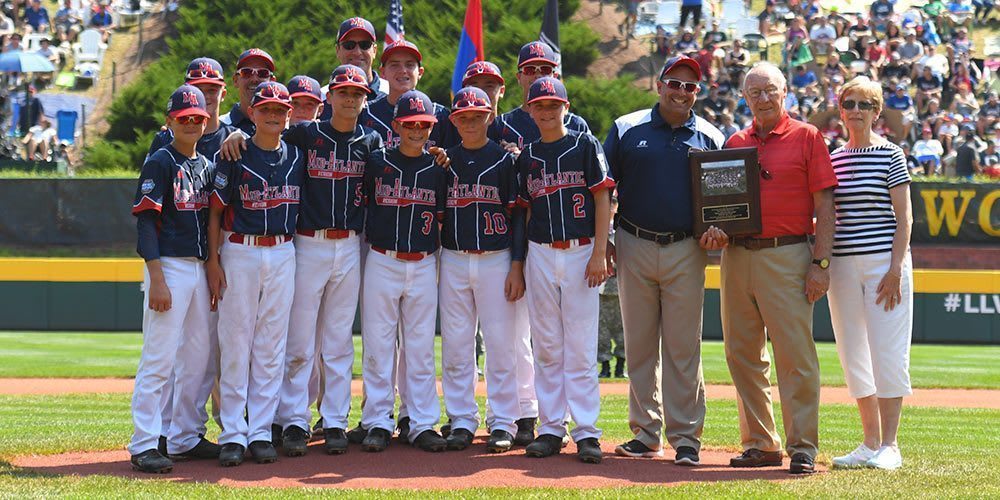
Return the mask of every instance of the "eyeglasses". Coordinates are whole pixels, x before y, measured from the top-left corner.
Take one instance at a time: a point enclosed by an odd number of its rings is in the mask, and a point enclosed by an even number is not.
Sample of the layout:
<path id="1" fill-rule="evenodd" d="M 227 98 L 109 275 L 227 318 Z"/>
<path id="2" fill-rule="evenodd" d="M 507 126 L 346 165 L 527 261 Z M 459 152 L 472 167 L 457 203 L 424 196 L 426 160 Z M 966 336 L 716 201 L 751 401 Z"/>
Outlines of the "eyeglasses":
<path id="1" fill-rule="evenodd" d="M 861 111 L 869 111 L 875 108 L 875 104 L 869 101 L 862 101 L 846 100 L 841 103 L 841 105 L 844 110 L 850 111 L 855 109 L 855 105 Z"/>
<path id="2" fill-rule="evenodd" d="M 546 76 L 554 73 L 554 67 L 547 65 L 541 65 L 537 66 L 533 65 L 526 65 L 520 68 L 521 73 L 527 76 L 534 76 L 536 72 Z"/>
<path id="3" fill-rule="evenodd" d="M 218 71 L 211 69 L 193 69 L 187 71 L 186 75 L 186 79 L 189 80 L 209 78 L 212 79 L 222 79 L 222 75 Z"/>
<path id="4" fill-rule="evenodd" d="M 245 67 L 237 70 L 238 75 L 244 78 L 249 78 L 255 76 L 260 79 L 269 79 L 274 75 L 269 69 L 263 68 L 253 68 Z"/>
<path id="5" fill-rule="evenodd" d="M 410 129 L 423 130 L 431 128 L 434 124 L 432 122 L 418 121 L 408 121 L 404 122 L 399 122 L 401 127 L 405 129 Z"/>
<path id="6" fill-rule="evenodd" d="M 746 90 L 746 96 L 754 100 L 758 100 L 762 98 L 762 97 L 769 100 L 777 97 L 781 94 L 782 90 L 776 87 L 772 87 L 765 89 L 750 89 Z"/>
<path id="7" fill-rule="evenodd" d="M 207 117 L 199 115 L 188 115 L 175 118 L 178 123 L 182 125 L 199 124 L 205 123 L 207 121 Z"/>
<path id="8" fill-rule="evenodd" d="M 344 49 L 349 51 L 354 49 L 360 47 L 362 51 L 367 51 L 373 46 L 373 42 L 368 40 L 356 41 L 351 40 L 349 41 L 340 42 L 340 46 Z"/>
<path id="9" fill-rule="evenodd" d="M 693 82 L 687 82 L 680 80 L 666 78 L 660 80 L 667 88 L 675 90 L 680 89 L 688 93 L 694 93 L 698 91 L 700 86 L 699 83 Z"/>

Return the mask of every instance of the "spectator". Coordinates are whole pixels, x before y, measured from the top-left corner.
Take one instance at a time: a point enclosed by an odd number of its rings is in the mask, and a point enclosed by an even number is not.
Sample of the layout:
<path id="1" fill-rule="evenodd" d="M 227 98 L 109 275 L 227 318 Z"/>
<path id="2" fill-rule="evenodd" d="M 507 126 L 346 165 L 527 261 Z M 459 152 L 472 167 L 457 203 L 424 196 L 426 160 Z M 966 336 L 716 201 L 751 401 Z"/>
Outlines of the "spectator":
<path id="1" fill-rule="evenodd" d="M 707 82 L 711 82 L 715 80 L 715 73 L 716 61 L 715 54 L 716 50 L 715 45 L 710 43 L 710 44 L 699 50 L 697 54 L 692 56 L 698 63 L 702 69 L 702 78 Z"/>
<path id="2" fill-rule="evenodd" d="M 668 34 L 662 26 L 658 25 L 656 28 L 656 34 L 654 40 L 657 53 L 662 56 L 667 56 L 671 53 L 670 42 Z"/>
<path id="3" fill-rule="evenodd" d="M 832 52 L 828 57 L 826 62 L 823 67 L 823 73 L 825 81 L 825 86 L 829 86 L 834 76 L 839 76 L 842 82 L 848 76 L 849 72 L 848 68 L 840 60 L 839 54 L 836 52 Z"/>
<path id="4" fill-rule="evenodd" d="M 867 37 L 866 57 L 868 61 L 870 71 L 875 79 L 879 78 L 884 67 L 888 61 L 887 52 L 885 46 L 874 37 Z"/>
<path id="5" fill-rule="evenodd" d="M 840 147 L 845 143 L 847 137 L 847 133 L 839 116 L 834 115 L 829 118 L 825 126 L 820 131 L 830 151 L 831 151 Z"/>
<path id="6" fill-rule="evenodd" d="M 931 99 L 928 103 L 926 108 L 922 113 L 918 111 L 918 115 L 924 127 L 928 127 L 935 131 L 945 116 L 944 112 L 940 107 L 940 101 L 937 99 Z"/>
<path id="7" fill-rule="evenodd" d="M 719 95 L 719 90 L 716 85 L 712 85 L 709 90 L 709 94 L 702 102 L 702 106 L 703 110 L 709 110 L 717 116 L 720 116 L 726 114 L 731 114 L 736 104 L 730 99 L 725 98 Z"/>
<path id="8" fill-rule="evenodd" d="M 777 26 L 779 19 L 773 0 L 766 0 L 765 9 L 757 16 L 759 33 L 765 37 L 777 33 Z"/>
<path id="9" fill-rule="evenodd" d="M 0 35 L 5 37 L 10 35 L 14 33 L 15 29 L 15 25 L 12 19 L 6 15 L 2 12 L 0 12 Z"/>
<path id="10" fill-rule="evenodd" d="M 674 50 L 679 56 L 689 52 L 698 52 L 699 46 L 691 30 L 685 28 L 679 40 L 675 43 Z"/>
<path id="11" fill-rule="evenodd" d="M 885 31 L 887 23 L 893 14 L 893 4 L 888 0 L 876 0 L 871 4 L 869 12 L 871 20 L 875 27 L 876 31 L 883 32 Z"/>
<path id="12" fill-rule="evenodd" d="M 885 101 L 885 108 L 892 109 L 900 111 L 902 115 L 903 133 L 903 137 L 909 137 L 910 132 L 916 119 L 916 110 L 913 100 L 907 92 L 907 88 L 905 84 L 897 84 L 893 92 Z"/>
<path id="13" fill-rule="evenodd" d="M 907 169 L 911 176 L 922 175 L 923 171 L 922 167 L 911 151 L 911 147 L 909 141 L 903 140 L 899 145 L 904 154 Z"/>
<path id="14" fill-rule="evenodd" d="M 749 52 L 745 50 L 741 39 L 734 39 L 732 49 L 725 55 L 724 64 L 730 77 L 738 86 L 742 81 L 742 77 L 746 70 L 749 60 Z"/>
<path id="15" fill-rule="evenodd" d="M 734 123 L 733 119 L 733 115 L 730 113 L 724 113 L 719 115 L 719 119 L 720 123 L 718 128 L 725 136 L 727 140 L 734 134 L 740 130 Z"/>
<path id="16" fill-rule="evenodd" d="M 800 94 L 804 92 L 807 87 L 818 87 L 818 80 L 814 72 L 803 65 L 796 66 L 796 71 L 792 78 L 791 83 L 794 91 Z"/>
<path id="17" fill-rule="evenodd" d="M 970 27 L 973 20 L 974 14 L 971 3 L 967 3 L 962 0 L 951 0 L 947 6 L 947 14 L 945 18 L 948 29 L 960 26 Z"/>
<path id="18" fill-rule="evenodd" d="M 826 17 L 820 16 L 812 27 L 809 34 L 813 47 L 818 55 L 828 54 L 833 43 L 837 37 L 836 31 L 832 25 L 830 25 Z"/>
<path id="19" fill-rule="evenodd" d="M 34 85 L 29 85 L 25 103 L 21 109 L 19 123 L 21 135 L 24 136 L 29 132 L 30 128 L 39 124 L 41 119 L 44 115 L 44 109 L 40 100 L 36 95 L 36 89 Z"/>
<path id="20" fill-rule="evenodd" d="M 923 109 L 929 99 L 941 99 L 943 87 L 943 83 L 941 77 L 934 73 L 930 66 L 925 65 L 920 76 L 916 78 L 915 83 L 917 89 L 916 102 L 918 109 Z"/>
<path id="21" fill-rule="evenodd" d="M 923 57 L 924 53 L 924 46 L 916 38 L 916 31 L 909 27 L 904 33 L 904 42 L 899 46 L 898 51 L 900 55 L 900 62 L 908 67 L 912 68 L 915 63 Z"/>
<path id="22" fill-rule="evenodd" d="M 621 35 L 623 35 L 627 43 L 629 39 L 633 37 L 633 33 L 637 21 L 639 0 L 625 0 L 626 14 L 622 24 L 620 24 L 618 28 Z"/>
<path id="23" fill-rule="evenodd" d="M 922 131 L 922 138 L 915 143 L 913 147 L 913 154 L 920 163 L 923 168 L 923 173 L 928 176 L 938 173 L 941 165 L 941 158 L 944 153 L 943 146 L 938 140 L 933 138 L 932 129 L 924 127 Z"/>
<path id="24" fill-rule="evenodd" d="M 57 68 L 61 67 L 60 60 L 60 54 L 56 50 L 51 47 L 51 41 L 47 38 L 42 38 L 40 41 L 40 46 L 35 52 L 47 59 Z"/>
<path id="25" fill-rule="evenodd" d="M 956 146 L 955 171 L 957 176 L 970 180 L 976 174 L 981 173 L 980 154 L 987 148 L 978 138 L 975 133 L 975 128 L 970 124 L 962 126 L 962 141 Z"/>
<path id="26" fill-rule="evenodd" d="M 116 28 L 112 14 L 111 9 L 106 0 L 102 0 L 101 4 L 97 6 L 97 9 L 92 16 L 90 20 L 90 26 L 99 30 L 102 36 L 102 42 L 106 44 L 110 38 L 112 30 Z"/>
<path id="27" fill-rule="evenodd" d="M 717 46 L 721 43 L 727 41 L 728 37 L 726 33 L 720 29 L 719 20 L 714 18 L 712 21 L 711 30 L 706 32 L 703 38 L 702 45 L 707 46 L 711 44 Z"/>
<path id="28" fill-rule="evenodd" d="M 38 124 L 29 128 L 28 132 L 22 140 L 26 147 L 26 160 L 31 161 L 44 161 L 48 158 L 50 151 L 50 146 L 57 134 L 56 130 L 51 123 L 46 117 L 42 116 Z"/>
<path id="29" fill-rule="evenodd" d="M 884 38 L 887 51 L 891 52 L 898 49 L 898 47 L 904 42 L 904 37 L 902 32 L 899 27 L 894 21 L 891 20 L 887 22 Z"/>
<path id="30" fill-rule="evenodd" d="M 995 140 L 991 140 L 987 142 L 986 149 L 979 155 L 979 162 L 981 169 L 985 171 L 991 167 L 994 167 L 1000 165 L 1000 154 L 997 147 L 999 143 Z"/>
<path id="31" fill-rule="evenodd" d="M 680 15 L 680 20 L 679 27 L 685 27 L 688 17 L 692 16 L 692 29 L 699 29 L 702 13 L 703 0 L 682 0 Z"/>
<path id="32" fill-rule="evenodd" d="M 971 121 L 978 115 L 980 106 L 968 83 L 962 83 L 956 86 L 958 91 L 953 99 L 949 110 L 953 113 L 957 113 L 965 121 Z"/>
<path id="33" fill-rule="evenodd" d="M 944 114 L 937 130 L 936 136 L 941 143 L 943 148 L 943 150 L 946 155 L 952 151 L 954 138 L 959 135 L 959 129 L 956 115 L 948 114 Z M 942 160 L 946 159 L 943 156 Z"/>
<path id="34" fill-rule="evenodd" d="M 964 26 L 956 29 L 955 34 L 947 46 L 949 50 L 949 59 L 953 62 L 957 56 L 970 53 L 974 47 L 973 41 L 968 36 L 968 31 Z"/>
<path id="35" fill-rule="evenodd" d="M 892 52 L 888 62 L 882 69 L 879 75 L 884 84 L 888 80 L 895 79 L 897 83 L 905 79 L 908 80 L 910 73 L 910 68 L 902 63 L 900 54 L 897 52 Z"/>
<path id="36" fill-rule="evenodd" d="M 976 20 L 985 21 L 994 8 L 995 4 L 995 0 L 972 0 L 975 10 L 974 17 Z"/>
<path id="37" fill-rule="evenodd" d="M 808 119 L 824 105 L 822 97 L 818 85 L 810 85 L 805 87 L 799 99 L 799 109 L 804 119 Z"/>
<path id="38" fill-rule="evenodd" d="M 83 23 L 83 17 L 79 9 L 73 9 L 73 0 L 64 0 L 63 7 L 58 10 L 54 20 L 56 32 L 59 37 L 60 42 L 71 42 L 75 41 L 78 34 L 82 31 Z"/>
<path id="39" fill-rule="evenodd" d="M 977 132 L 981 135 L 985 135 L 987 131 L 1000 121 L 1000 100 L 998 100 L 998 94 L 994 91 L 990 91 L 987 95 L 987 100 L 979 109 L 977 124 Z"/>
<path id="40" fill-rule="evenodd" d="M 47 9 L 41 5 L 40 0 L 31 0 L 29 5 L 25 8 L 24 19 L 26 23 L 26 32 L 45 32 L 49 31 L 50 25 L 49 15 Z"/>
<path id="41" fill-rule="evenodd" d="M 805 29 L 803 17 L 794 17 L 786 33 L 786 40 L 785 51 L 789 61 L 796 61 L 799 57 L 799 51 L 804 46 L 808 46 L 810 42 L 808 31 Z"/>

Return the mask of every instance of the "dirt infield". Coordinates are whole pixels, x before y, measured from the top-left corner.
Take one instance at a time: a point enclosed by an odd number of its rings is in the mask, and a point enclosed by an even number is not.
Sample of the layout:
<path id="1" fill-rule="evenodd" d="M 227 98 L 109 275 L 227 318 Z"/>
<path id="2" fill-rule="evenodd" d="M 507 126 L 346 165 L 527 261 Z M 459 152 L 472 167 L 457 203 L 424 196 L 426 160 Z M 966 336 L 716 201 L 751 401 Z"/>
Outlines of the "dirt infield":
<path id="1" fill-rule="evenodd" d="M 42 395 L 84 393 L 130 393 L 133 388 L 133 380 L 108 378 L 92 379 L 22 378 L 0 378 L 0 395 Z M 978 389 L 915 389 L 913 395 L 906 398 L 904 403 L 908 406 L 967 408 L 1000 409 L 1000 390 Z M 821 404 L 854 404 L 854 399 L 850 397 L 845 387 L 822 387 Z M 734 387 L 727 385 L 708 385 L 706 389 L 708 399 L 735 399 L 736 395 Z M 602 395 L 628 395 L 628 382 L 605 382 L 600 385 Z M 352 394 L 361 395 L 361 380 L 353 380 L 352 385 Z M 485 383 L 481 382 L 476 387 L 477 395 L 485 396 Z M 773 395 L 777 400 L 777 394 L 775 390 Z"/>
<path id="2" fill-rule="evenodd" d="M 717 451 L 702 451 L 700 467 L 675 466 L 669 453 L 666 459 L 637 459 L 618 457 L 613 454 L 615 443 L 604 443 L 605 458 L 601 465 L 584 464 L 575 459 L 575 445 L 570 444 L 561 455 L 544 459 L 526 458 L 521 448 L 499 455 L 486 454 L 484 446 L 485 434 L 481 433 L 466 451 L 431 454 L 395 441 L 384 453 L 365 453 L 353 444 L 347 455 L 335 456 L 324 455 L 320 442 L 313 443 L 306 457 L 280 459 L 276 464 L 258 465 L 250 459 L 236 468 L 220 468 L 215 460 L 176 462 L 173 473 L 162 476 L 137 473 L 131 469 L 127 451 L 116 451 L 21 457 L 12 460 L 13 465 L 41 473 L 67 475 L 109 475 L 146 479 L 153 478 L 181 482 L 202 482 L 230 486 L 410 489 L 434 489 L 449 490 L 488 487 L 538 487 L 580 489 L 606 487 L 676 485 L 685 483 L 759 479 L 766 480 L 787 480 L 796 478 L 782 468 L 734 469 L 727 467 L 732 453 Z"/>

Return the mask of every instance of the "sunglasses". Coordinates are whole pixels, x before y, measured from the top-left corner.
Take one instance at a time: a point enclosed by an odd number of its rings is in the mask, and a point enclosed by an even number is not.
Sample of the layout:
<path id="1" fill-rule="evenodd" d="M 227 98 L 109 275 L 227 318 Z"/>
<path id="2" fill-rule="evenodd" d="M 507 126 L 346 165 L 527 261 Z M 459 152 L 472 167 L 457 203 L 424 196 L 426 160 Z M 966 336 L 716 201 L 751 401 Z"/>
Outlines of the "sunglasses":
<path id="1" fill-rule="evenodd" d="M 263 68 L 251 68 L 245 67 L 237 70 L 238 75 L 244 78 L 249 78 L 255 76 L 260 79 L 269 79 L 274 75 L 269 69 Z"/>
<path id="2" fill-rule="evenodd" d="M 453 112 L 454 111 L 465 109 L 480 109 L 486 111 L 492 110 L 490 103 L 484 99 L 477 97 L 468 97 L 456 101 L 452 107 Z"/>
<path id="3" fill-rule="evenodd" d="M 217 79 L 222 80 L 222 75 L 218 71 L 209 69 L 209 70 L 196 69 L 192 69 L 187 71 L 186 75 L 186 79 L 190 80 L 199 79 L 203 79 L 207 78 L 212 79 Z"/>
<path id="4" fill-rule="evenodd" d="M 864 101 L 844 100 L 841 105 L 843 109 L 848 111 L 852 110 L 856 107 L 861 111 L 869 111 L 874 109 L 875 104 L 869 101 Z"/>
<path id="5" fill-rule="evenodd" d="M 330 82 L 331 85 L 347 83 L 355 83 L 367 87 L 368 83 L 365 75 L 354 71 L 349 72 L 345 72 L 334 76 Z"/>
<path id="6" fill-rule="evenodd" d="M 666 78 L 668 79 L 661 79 L 661 82 L 668 88 L 674 90 L 681 89 L 685 92 L 690 93 L 694 93 L 698 91 L 700 86 L 698 83 L 692 82 L 687 82 L 679 80 Z"/>
<path id="7" fill-rule="evenodd" d="M 547 65 L 536 66 L 532 65 L 527 65 L 520 68 L 521 73 L 527 76 L 533 76 L 537 73 L 544 75 L 549 75 L 553 74 L 555 70 L 554 67 Z"/>
<path id="8" fill-rule="evenodd" d="M 364 51 L 368 50 L 373 46 L 373 42 L 368 40 L 358 41 L 354 41 L 352 40 L 350 41 L 341 42 L 340 45 L 342 48 L 349 51 L 359 47 Z"/>
<path id="9" fill-rule="evenodd" d="M 432 128 L 433 124 L 432 122 L 414 121 L 407 121 L 405 122 L 399 122 L 401 127 L 405 129 L 410 129 L 423 130 L 427 129 Z"/>
<path id="10" fill-rule="evenodd" d="M 199 124 L 205 123 L 207 121 L 207 117 L 199 115 L 188 115 L 175 118 L 175 121 L 182 125 Z"/>
<path id="11" fill-rule="evenodd" d="M 266 86 L 255 93 L 255 97 L 258 99 L 275 99 L 286 102 L 290 102 L 290 96 L 288 92 L 274 84 Z"/>

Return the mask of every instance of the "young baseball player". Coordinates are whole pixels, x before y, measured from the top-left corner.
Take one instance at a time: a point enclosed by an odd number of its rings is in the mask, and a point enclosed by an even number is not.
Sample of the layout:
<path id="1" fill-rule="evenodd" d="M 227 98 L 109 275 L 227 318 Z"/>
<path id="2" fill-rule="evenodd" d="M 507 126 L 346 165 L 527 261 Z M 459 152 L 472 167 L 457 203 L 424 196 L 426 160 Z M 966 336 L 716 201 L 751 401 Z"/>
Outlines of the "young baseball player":
<path id="1" fill-rule="evenodd" d="M 564 123 L 569 104 L 565 88 L 559 80 L 547 77 L 536 80 L 530 87 L 527 101 L 530 113 L 540 132 L 541 140 L 528 144 L 517 159 L 520 186 L 519 203 L 529 208 L 527 230 L 529 247 L 526 265 L 527 299 L 535 364 L 535 383 L 539 406 L 539 435 L 525 450 L 529 457 L 547 457 L 561 450 L 567 406 L 576 425 L 570 434 L 576 443 L 580 460 L 590 463 L 600 463 L 602 456 L 598 440 L 602 431 L 596 427 L 600 404 L 596 362 L 599 298 L 597 287 L 607 278 L 605 254 L 610 218 L 609 190 L 615 184 L 607 175 L 607 167 L 600 142 L 589 134 L 569 132 Z"/>
<path id="2" fill-rule="evenodd" d="M 433 103 L 420 91 L 409 91 L 398 97 L 392 127 L 399 140 L 398 146 L 374 152 L 365 167 L 364 190 L 367 206 L 366 237 L 372 248 L 366 258 L 362 302 L 363 378 L 367 398 L 362 409 L 362 426 L 369 431 L 361 446 L 367 451 L 383 451 L 388 445 L 393 427 L 393 355 L 397 342 L 397 324 L 402 326 L 402 334 L 399 364 L 406 371 L 405 390 L 402 398 L 409 410 L 409 431 L 405 437 L 414 445 L 428 451 L 443 451 L 448 444 L 433 428 L 440 418 L 440 408 L 436 390 L 434 355 L 435 314 L 437 309 L 437 274 L 435 253 L 438 249 L 439 223 L 446 201 L 445 172 L 425 150 L 435 119 Z"/>
<path id="3" fill-rule="evenodd" d="M 480 422 L 474 394 L 477 379 L 475 360 L 475 339 L 477 318 L 482 324 L 486 349 L 488 399 L 492 413 L 487 424 L 492 431 L 486 446 L 490 452 L 503 452 L 512 448 L 516 421 L 520 414 L 515 366 L 510 362 L 514 358 L 518 319 L 527 317 L 524 301 L 519 301 L 524 291 L 523 271 L 525 246 L 523 211 L 514 208 L 517 192 L 517 176 L 513 156 L 487 137 L 487 129 L 493 117 L 493 107 L 486 92 L 476 87 L 467 87 L 456 93 L 450 117 L 463 142 L 447 151 L 452 163 L 446 175 L 448 191 L 443 227 L 439 287 L 442 339 L 442 381 L 446 410 L 451 423 L 451 431 L 447 439 L 449 449 L 458 450 L 468 447 Z"/>
<path id="4" fill-rule="evenodd" d="M 147 307 L 143 315 L 143 348 L 136 376 L 132 404 L 134 432 L 129 445 L 132 467 L 142 472 L 163 473 L 171 471 L 174 463 L 157 449 L 159 438 L 164 429 L 161 413 L 163 393 L 172 374 L 176 373 L 176 386 L 170 406 L 171 420 L 167 437 L 176 455 L 191 458 L 213 458 L 219 455 L 219 446 L 199 437 L 197 428 L 203 421 L 194 405 L 180 402 L 196 398 L 190 394 L 200 387 L 209 364 L 209 295 L 203 262 L 207 255 L 206 231 L 208 202 L 214 165 L 195 149 L 204 132 L 209 114 L 206 110 L 204 95 L 195 86 L 183 85 L 172 93 L 167 110 L 167 124 L 174 137 L 169 144 L 153 153 L 142 167 L 132 212 L 137 217 L 138 251 L 145 261 L 144 286 Z"/>
<path id="5" fill-rule="evenodd" d="M 505 81 L 498 66 L 492 62 L 484 61 L 476 61 L 468 65 L 463 77 L 462 83 L 463 87 L 475 87 L 485 91 L 491 101 L 494 117 L 499 116 L 498 109 L 499 101 L 504 97 L 505 91 Z"/>
<path id="6" fill-rule="evenodd" d="M 295 125 L 304 122 L 311 122 L 316 120 L 321 113 L 324 106 L 321 94 L 319 82 L 311 77 L 303 75 L 297 75 L 290 80 L 286 86 L 290 94 L 292 102 L 292 111 L 290 121 L 290 125 Z"/>
<path id="7" fill-rule="evenodd" d="M 289 315 L 294 291 L 295 254 L 291 241 L 296 224 L 304 174 L 304 159 L 298 149 L 280 140 L 291 111 L 291 99 L 284 85 L 274 82 L 259 84 L 247 112 L 255 125 L 255 131 L 240 161 L 219 161 L 215 177 L 208 233 L 209 243 L 208 277 L 212 295 L 219 303 L 219 335 L 222 368 L 220 382 L 224 431 L 219 437 L 223 444 L 219 459 L 222 466 L 240 465 L 247 446 L 257 463 L 270 463 L 278 459 L 271 441 L 271 427 L 276 411 L 284 364 Z"/>

